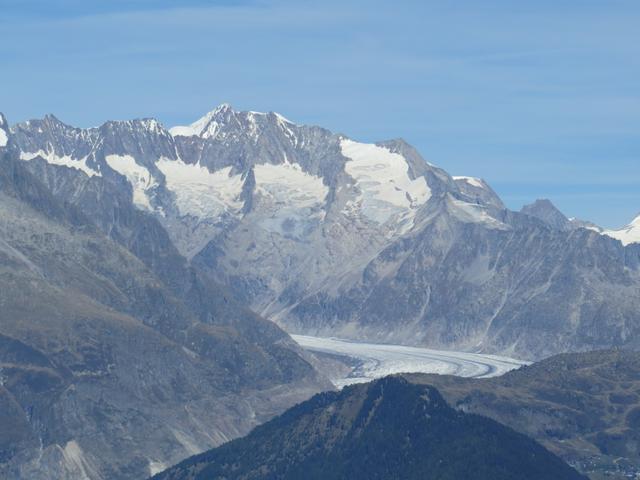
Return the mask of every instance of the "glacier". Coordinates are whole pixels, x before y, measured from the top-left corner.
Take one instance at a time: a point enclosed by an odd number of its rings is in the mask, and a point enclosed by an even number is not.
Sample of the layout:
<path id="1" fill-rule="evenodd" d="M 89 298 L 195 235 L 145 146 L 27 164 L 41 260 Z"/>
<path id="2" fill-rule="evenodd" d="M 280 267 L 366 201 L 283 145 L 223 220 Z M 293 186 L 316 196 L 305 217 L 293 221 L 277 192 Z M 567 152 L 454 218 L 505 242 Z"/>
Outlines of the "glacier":
<path id="1" fill-rule="evenodd" d="M 476 378 L 485 378 L 498 376 L 530 363 L 503 356 L 441 350 L 400 345 L 369 343 L 333 338 L 326 338 L 302 335 L 290 335 L 298 344 L 309 351 L 345 357 L 355 360 L 355 365 L 348 374 L 331 378 L 338 389 L 350 384 L 366 382 L 389 375 L 404 373 L 427 373 Z"/>

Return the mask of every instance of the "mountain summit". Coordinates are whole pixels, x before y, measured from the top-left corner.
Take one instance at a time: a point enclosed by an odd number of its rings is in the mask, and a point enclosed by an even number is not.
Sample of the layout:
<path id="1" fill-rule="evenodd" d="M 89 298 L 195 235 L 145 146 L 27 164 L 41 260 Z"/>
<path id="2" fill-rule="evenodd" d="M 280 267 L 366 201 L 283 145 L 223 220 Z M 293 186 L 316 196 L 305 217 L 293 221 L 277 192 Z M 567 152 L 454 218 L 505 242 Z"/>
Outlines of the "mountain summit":
<path id="1" fill-rule="evenodd" d="M 195 456 L 156 476 L 154 480 L 255 479 L 288 479 L 331 480 L 364 478 L 374 480 L 407 479 L 460 479 L 523 480 L 532 479 L 577 480 L 585 478 L 535 442 L 489 419 L 456 411 L 446 404 L 437 390 L 431 387 L 411 384 L 400 378 L 389 377 L 369 384 L 349 387 L 338 393 L 326 393 L 318 395 L 255 430 L 248 436 L 201 455 Z"/>
<path id="2" fill-rule="evenodd" d="M 560 230 L 566 230 L 572 227 L 568 218 L 548 199 L 538 199 L 533 203 L 522 207 L 521 212 L 539 219 L 551 227 Z"/>

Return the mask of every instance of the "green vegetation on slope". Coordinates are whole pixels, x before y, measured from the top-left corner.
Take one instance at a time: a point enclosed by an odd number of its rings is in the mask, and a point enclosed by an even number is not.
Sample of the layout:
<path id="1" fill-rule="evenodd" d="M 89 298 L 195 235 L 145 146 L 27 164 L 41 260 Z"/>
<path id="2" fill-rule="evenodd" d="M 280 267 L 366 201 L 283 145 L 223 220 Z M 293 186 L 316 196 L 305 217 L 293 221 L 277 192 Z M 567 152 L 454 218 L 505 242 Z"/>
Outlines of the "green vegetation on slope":
<path id="1" fill-rule="evenodd" d="M 457 411 L 448 406 L 436 389 L 428 386 L 412 384 L 401 378 L 389 377 L 369 384 L 347 387 L 342 392 L 323 393 L 291 409 L 281 416 L 257 428 L 248 436 L 187 460 L 173 468 L 156 476 L 154 480 L 274 479 L 284 480 L 302 479 L 313 480 L 352 479 L 385 480 L 389 479 L 478 480 L 545 480 L 582 479 L 578 473 L 534 441 L 490 419 Z"/>

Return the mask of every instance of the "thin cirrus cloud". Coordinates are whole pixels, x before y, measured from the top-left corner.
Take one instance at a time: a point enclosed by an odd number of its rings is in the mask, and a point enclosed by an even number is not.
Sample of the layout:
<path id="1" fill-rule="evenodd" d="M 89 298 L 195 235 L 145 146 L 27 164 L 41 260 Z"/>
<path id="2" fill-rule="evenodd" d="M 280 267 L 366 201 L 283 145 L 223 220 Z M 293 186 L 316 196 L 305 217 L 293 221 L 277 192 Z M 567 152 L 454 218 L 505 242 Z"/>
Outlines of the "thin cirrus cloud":
<path id="1" fill-rule="evenodd" d="M 101 15 L 114 13 L 159 11 L 189 7 L 197 7 L 204 8 L 228 6 L 232 7 L 244 4 L 251 4 L 256 2 L 249 0 L 245 1 L 231 0 L 227 1 L 195 0 L 111 0 L 107 1 L 97 0 L 57 0 L 53 2 L 49 0 L 3 0 L 3 7 L 7 16 L 29 18 L 54 19 Z"/>
<path id="2" fill-rule="evenodd" d="M 583 217 L 613 228 L 625 224 L 640 210 L 640 187 L 636 195 L 626 186 L 640 183 L 640 86 L 640 4 L 634 1 L 543 0 L 539 2 L 485 1 L 411 1 L 295 2 L 288 0 L 222 1 L 81 1 L 3 0 L 0 22 L 6 41 L 0 44 L 3 86 L 0 92 L 0 109 L 14 122 L 53 112 L 67 122 L 81 126 L 94 126 L 108 119 L 155 116 L 168 125 L 187 123 L 223 101 L 242 109 L 275 110 L 300 123 L 315 123 L 368 142 L 401 136 L 417 147 L 429 160 L 454 174 L 481 176 L 491 183 L 513 209 L 540 196 L 549 196 L 567 215 Z"/>

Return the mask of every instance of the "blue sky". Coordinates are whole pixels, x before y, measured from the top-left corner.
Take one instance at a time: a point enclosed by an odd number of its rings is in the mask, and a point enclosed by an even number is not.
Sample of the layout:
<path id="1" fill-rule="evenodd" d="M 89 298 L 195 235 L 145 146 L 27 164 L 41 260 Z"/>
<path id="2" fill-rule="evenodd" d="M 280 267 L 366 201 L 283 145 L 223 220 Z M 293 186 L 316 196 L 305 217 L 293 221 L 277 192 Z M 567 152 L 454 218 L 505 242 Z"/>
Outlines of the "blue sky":
<path id="1" fill-rule="evenodd" d="M 453 174 L 485 177 L 512 209 L 540 197 L 550 198 L 568 215 L 589 219 L 608 227 L 620 227 L 640 212 L 640 2 L 635 0 L 441 1 L 302 1 L 0 0 L 0 109 L 13 123 L 51 113 L 76 126 L 95 126 L 106 120 L 153 116 L 168 126 L 191 122 L 220 103 L 228 102 L 238 109 L 278 111 L 297 123 L 315 123 L 366 142 L 401 136 L 418 148 L 425 158 Z"/>

